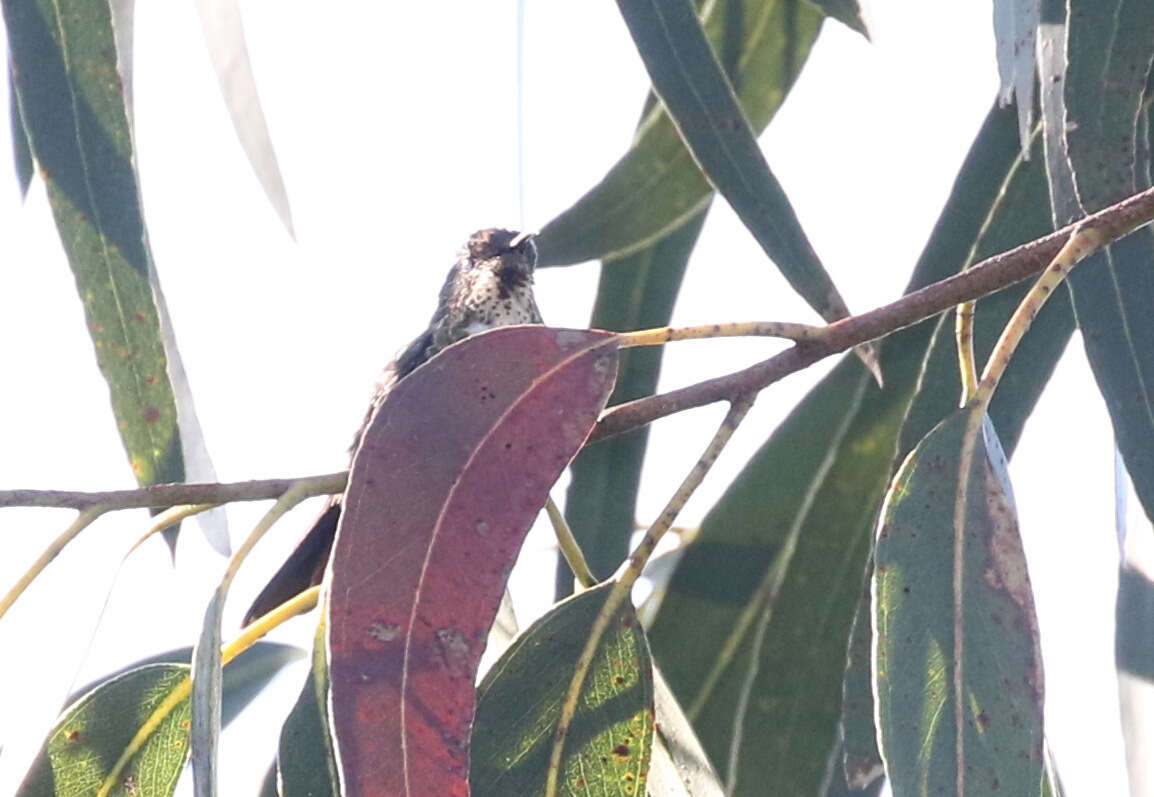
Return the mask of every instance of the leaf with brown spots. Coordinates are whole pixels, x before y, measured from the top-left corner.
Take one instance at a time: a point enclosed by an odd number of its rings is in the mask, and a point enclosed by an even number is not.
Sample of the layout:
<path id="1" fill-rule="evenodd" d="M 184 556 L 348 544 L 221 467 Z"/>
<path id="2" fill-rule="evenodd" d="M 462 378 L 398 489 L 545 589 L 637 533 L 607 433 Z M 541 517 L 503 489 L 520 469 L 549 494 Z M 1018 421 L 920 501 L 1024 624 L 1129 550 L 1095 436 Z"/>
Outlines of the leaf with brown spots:
<path id="1" fill-rule="evenodd" d="M 13 107 L 20 117 L 16 144 L 26 144 L 43 180 L 63 248 L 74 276 L 98 366 L 106 382 L 119 433 L 135 479 L 141 485 L 192 480 L 215 481 L 164 302 L 149 246 L 138 188 L 132 132 L 122 82 L 110 2 L 11 1 L 2 5 L 8 39 Z M 219 515 L 210 542 L 219 549 L 228 549 L 223 517 Z M 165 535 L 174 545 L 175 525 Z"/>
<path id="2" fill-rule="evenodd" d="M 1154 61 L 1154 3 L 1119 0 L 1072 0 L 1066 4 L 1066 18 L 1048 19 L 1041 29 L 1041 77 L 1045 148 L 1056 228 L 1150 186 L 1151 155 L 1148 129 L 1154 113 L 1149 106 L 1147 81 Z M 1117 444 L 1147 518 L 1154 518 L 1154 315 L 1148 311 L 1154 299 L 1154 232 L 1145 227 L 1089 256 L 1069 277 L 1068 286 L 1086 354 L 1111 418 Z"/>
<path id="3" fill-rule="evenodd" d="M 889 491 L 878 530 L 873 588 L 876 637 L 873 667 L 881 754 L 895 794 L 1039 794 L 1043 771 L 1042 673 L 1037 622 L 1003 451 L 991 424 L 983 411 L 963 408 L 938 425 L 908 456 Z"/>
<path id="4" fill-rule="evenodd" d="M 586 591 L 560 603 L 520 636 L 488 673 L 480 686 L 471 780 L 476 797 L 503 797 L 507 795 L 537 795 L 543 792 L 551 747 L 561 704 L 573 674 L 573 666 L 588 638 L 590 629 L 613 585 L 607 584 Z M 647 642 L 631 605 L 625 605 L 599 645 L 592 669 L 586 679 L 562 760 L 561 794 L 642 797 L 645 793 L 653 741 L 654 717 L 654 687 L 652 666 Z"/>
<path id="5" fill-rule="evenodd" d="M 471 337 L 441 352 L 398 384 L 375 416 L 354 459 L 332 563 L 329 610 L 332 722 L 346 795 L 466 795 L 476 667 L 518 551 L 551 486 L 586 439 L 613 386 L 617 365 L 616 337 L 608 333 L 529 326 L 500 328 Z"/>
<path id="6" fill-rule="evenodd" d="M 111 773 L 111 767 L 131 743 L 142 725 L 176 688 L 187 681 L 189 667 L 183 664 L 151 664 L 116 676 L 91 690 L 65 711 L 46 741 L 37 759 L 17 794 L 21 797 L 94 794 Z M 188 751 L 190 704 L 186 698 L 155 727 L 139 749 L 116 776 L 119 787 L 112 789 L 111 795 L 171 795 L 185 765 Z"/>

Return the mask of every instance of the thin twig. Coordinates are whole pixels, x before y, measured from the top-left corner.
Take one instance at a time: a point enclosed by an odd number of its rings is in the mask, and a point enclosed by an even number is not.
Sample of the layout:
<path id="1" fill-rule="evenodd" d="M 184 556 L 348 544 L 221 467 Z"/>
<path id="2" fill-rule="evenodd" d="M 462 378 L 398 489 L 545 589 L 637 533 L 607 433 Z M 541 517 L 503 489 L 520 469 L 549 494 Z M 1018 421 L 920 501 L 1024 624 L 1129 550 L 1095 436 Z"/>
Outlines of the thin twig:
<path id="1" fill-rule="evenodd" d="M 211 484 L 160 484 L 137 489 L 99 492 L 21 489 L 0 491 L 0 507 L 59 507 L 83 510 L 93 506 L 105 506 L 110 510 L 149 507 L 169 507 L 185 504 L 221 504 L 236 501 L 250 501 L 276 499 L 294 484 L 305 484 L 312 495 L 330 494 L 344 491 L 347 481 L 348 471 L 298 478 L 255 480 L 231 483 Z"/>
<path id="2" fill-rule="evenodd" d="M 91 506 L 80 512 L 76 519 L 55 539 L 49 545 L 41 555 L 0 600 L 0 618 L 2 618 L 14 603 L 33 581 L 59 554 L 67 544 L 102 515 L 109 511 L 110 507 L 99 505 Z"/>
<path id="3" fill-rule="evenodd" d="M 315 585 L 260 618 L 244 628 L 237 638 L 222 648 L 221 662 L 224 667 L 270 631 L 292 618 L 309 611 L 316 606 L 321 588 Z M 119 783 L 120 775 L 131 759 L 156 732 L 162 722 L 190 696 L 192 688 L 191 674 L 175 686 L 162 702 L 142 724 L 109 771 L 97 795 L 107 795 Z"/>
<path id="4" fill-rule="evenodd" d="M 1043 305 L 1074 267 L 1105 244 L 1107 240 L 1102 229 L 1087 223 L 1077 227 L 1042 275 L 1025 296 L 1003 330 L 987 362 L 977 389 L 972 398 L 972 403 L 988 405 L 996 388 L 1010 361 L 1011 357 Z"/>
<path id="5" fill-rule="evenodd" d="M 1043 269 L 1059 251 L 1079 224 L 1091 224 L 1103 229 L 1107 244 L 1154 219 L 1154 188 L 1150 188 L 1053 233 L 987 259 L 965 271 L 906 295 L 896 301 L 862 314 L 843 319 L 827 327 L 828 334 L 818 340 L 797 345 L 749 368 L 666 393 L 629 402 L 611 408 L 604 413 L 589 440 L 599 440 L 637 428 L 674 413 L 757 391 L 824 358 L 912 325 L 945 311 L 964 301 L 976 299 L 1016 283 Z"/>
<path id="6" fill-rule="evenodd" d="M 828 327 L 790 322 L 729 322 L 683 327 L 663 327 L 619 333 L 618 340 L 621 347 L 662 345 L 669 342 L 730 337 L 768 337 L 788 339 L 797 342 L 807 342 L 821 339 L 827 332 Z"/>
<path id="7" fill-rule="evenodd" d="M 544 797 L 557 797 L 564 748 L 569 729 L 576 713 L 583 685 L 594 661 L 601 640 L 620 608 L 629 597 L 632 589 L 660 540 L 672 525 L 677 515 L 704 478 L 752 405 L 755 395 L 749 394 L 734 401 L 717 431 L 704 452 L 620 571 L 608 596 L 592 625 L 585 645 L 574 666 L 574 671 L 561 708 L 551 750 Z"/>

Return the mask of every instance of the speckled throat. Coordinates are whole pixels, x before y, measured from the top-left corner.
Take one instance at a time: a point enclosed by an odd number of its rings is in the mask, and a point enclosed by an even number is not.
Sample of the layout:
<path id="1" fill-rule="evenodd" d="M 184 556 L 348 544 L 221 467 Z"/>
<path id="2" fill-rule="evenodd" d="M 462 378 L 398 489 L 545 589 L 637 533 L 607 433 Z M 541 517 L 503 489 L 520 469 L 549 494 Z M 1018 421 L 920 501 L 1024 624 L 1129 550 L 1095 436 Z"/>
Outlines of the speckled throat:
<path id="1" fill-rule="evenodd" d="M 447 277 L 441 293 L 441 303 L 431 322 L 432 344 L 428 357 L 449 345 L 470 335 L 495 327 L 508 325 L 542 323 L 533 292 L 533 272 L 536 262 L 536 249 L 531 238 L 504 230 L 485 230 L 474 235 Z"/>

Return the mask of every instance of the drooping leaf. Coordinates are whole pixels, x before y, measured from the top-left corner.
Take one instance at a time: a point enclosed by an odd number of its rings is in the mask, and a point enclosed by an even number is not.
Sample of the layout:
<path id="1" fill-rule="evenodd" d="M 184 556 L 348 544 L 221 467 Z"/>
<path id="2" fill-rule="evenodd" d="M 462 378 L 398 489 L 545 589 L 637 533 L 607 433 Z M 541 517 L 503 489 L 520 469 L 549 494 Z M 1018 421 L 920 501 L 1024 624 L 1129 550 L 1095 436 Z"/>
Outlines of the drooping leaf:
<path id="1" fill-rule="evenodd" d="M 201 632 L 193 652 L 192 665 L 193 689 L 191 697 L 192 714 L 191 729 L 191 760 L 195 797 L 216 797 L 218 777 L 218 747 L 222 724 L 223 671 L 220 652 L 222 647 L 221 621 L 230 578 L 227 574 L 224 580 L 213 593 L 206 610 Z"/>
<path id="2" fill-rule="evenodd" d="M 783 423 L 704 520 L 698 538 L 685 550 L 649 635 L 658 661 L 680 703 L 685 706 L 705 749 L 732 794 L 805 793 L 809 783 L 813 792 L 824 778 L 830 747 L 834 743 L 846 633 L 826 639 L 827 628 L 813 629 L 811 623 L 827 624 L 830 610 L 846 611 L 846 632 L 860 586 L 867 536 L 844 540 L 845 528 L 808 523 L 808 515 L 818 509 L 819 493 L 863 396 L 869 376 L 854 359 L 844 359 L 813 393 Z M 796 565 L 803 552 L 822 559 L 822 571 L 808 571 L 808 578 L 817 582 L 795 597 L 782 576 L 794 576 L 789 567 L 770 569 L 774 560 Z M 797 623 L 787 635 L 766 631 L 781 610 Z M 828 669 L 826 704 L 821 706 L 811 691 Z M 738 644 L 728 660 L 721 655 L 731 636 Z M 851 597 L 838 602 L 840 588 L 853 582 Z M 778 657 L 788 658 L 793 666 L 778 666 Z M 810 610 L 793 602 L 809 599 Z M 789 456 L 770 455 L 788 450 Z"/>
<path id="3" fill-rule="evenodd" d="M 465 794 L 474 703 L 473 677 L 514 559 L 551 486 L 588 435 L 612 388 L 617 362 L 615 337 L 605 332 L 565 330 L 535 326 L 501 328 L 478 334 L 447 348 L 398 384 L 373 419 L 354 461 L 333 556 L 328 617 L 333 728 L 345 786 L 349 794 Z"/>
<path id="4" fill-rule="evenodd" d="M 828 322 L 849 315 L 845 304 L 805 234 L 793 208 L 762 153 L 733 88 L 712 49 L 690 0 L 617 0 L 656 91 L 675 122 L 683 140 L 711 184 L 724 196 L 748 229 L 798 293 Z"/>
<path id="5" fill-rule="evenodd" d="M 1122 567 L 1119 572 L 1119 584 L 1116 608 L 1116 620 L 1117 624 L 1115 650 L 1116 663 L 1118 670 L 1154 683 L 1154 582 L 1139 571 L 1130 567 Z"/>
<path id="6" fill-rule="evenodd" d="M 270 203 L 291 235 L 293 230 L 290 204 L 260 102 L 248 54 L 240 11 L 235 0 L 196 0 L 207 49 L 219 82 L 221 91 L 241 144 Z"/>
<path id="7" fill-rule="evenodd" d="M 1150 186 L 1149 140 L 1138 132 L 1146 124 L 1140 111 L 1154 53 L 1154 42 L 1148 34 L 1154 24 L 1154 6 L 1132 0 L 1110 0 L 1101 3 L 1073 0 L 1069 19 L 1045 19 L 1042 28 L 1042 101 L 1049 180 L 1056 224 L 1063 224 Z M 1154 258 L 1154 234 L 1146 227 L 1097 253 L 1072 273 L 1068 283 L 1088 358 L 1109 411 L 1117 442 L 1147 517 L 1154 518 L 1154 348 L 1154 317 L 1147 311 L 1154 299 L 1154 273 L 1148 266 Z"/>
<path id="8" fill-rule="evenodd" d="M 793 15 L 777 0 L 723 0 L 705 5 L 705 30 L 726 74 L 734 84 L 745 111 L 755 127 L 763 127 L 787 93 L 797 70 L 791 64 L 805 57 L 818 26 L 808 27 L 809 12 L 797 6 Z M 628 538 L 634 532 L 636 496 L 648 432 L 642 429 L 596 443 L 581 452 L 573 464 L 565 505 L 567 518 L 595 573 L 606 577 L 625 556 Z M 629 255 L 605 257 L 590 328 L 624 330 L 667 325 L 689 256 L 698 235 L 701 217 L 691 217 L 672 233 Z M 656 387 L 663 349 L 654 347 L 623 351 L 617 388 L 610 400 L 610 405 L 652 393 Z M 692 171 L 684 171 L 695 184 L 703 181 L 652 92 L 647 98 L 636 143 L 653 142 L 660 133 L 681 148 L 675 158 L 686 159 Z M 818 4 L 847 24 L 860 12 L 853 0 Z M 572 591 L 573 578 L 568 565 L 559 558 L 556 593 L 558 600 Z M 639 210 L 649 212 L 655 197 L 649 197 Z M 615 216 L 604 221 L 616 225 L 622 218 Z M 546 246 L 552 234 L 547 227 Z M 779 48 L 798 47 L 799 52 Z"/>
<path id="9" fill-rule="evenodd" d="M 677 701 L 660 671 L 654 667 L 654 702 L 656 722 L 653 750 L 648 778 L 648 794 L 652 797 L 722 797 L 724 788 L 681 705 Z"/>
<path id="10" fill-rule="evenodd" d="M 860 6 L 857 0 L 812 0 L 812 2 L 824 11 L 829 16 L 841 22 L 851 29 L 869 38 L 869 34 L 863 18 Z"/>
<path id="11" fill-rule="evenodd" d="M 996 52 L 1000 83 L 999 101 L 1004 106 L 1015 100 L 1018 109 L 1019 131 L 1023 155 L 1030 151 L 1030 139 L 1033 123 L 1036 39 L 1040 17 L 1042 0 L 994 0 L 994 21 Z"/>
<path id="12" fill-rule="evenodd" d="M 178 686 L 188 680 L 188 665 L 156 664 L 136 669 L 103 683 L 68 709 L 56 725 L 18 793 L 18 797 L 78 797 L 95 794 L 142 725 Z M 108 793 L 114 797 L 136 797 L 143 794 L 160 797 L 172 794 L 188 753 L 190 705 L 186 698 L 154 729 L 142 747 L 118 776 L 116 786 Z"/>
<path id="13" fill-rule="evenodd" d="M 1143 96 L 1154 55 L 1154 41 L 1149 34 L 1154 25 L 1154 5 L 1136 0 L 1108 0 L 1104 2 L 1071 0 L 1068 24 L 1064 99 L 1068 121 L 1064 133 L 1078 196 L 1085 211 L 1092 212 L 1149 186 L 1145 168 L 1150 157 L 1138 132 L 1138 122 L 1143 106 Z"/>
<path id="14" fill-rule="evenodd" d="M 877 738 L 873 711 L 871 647 L 872 643 L 871 606 L 867 586 L 857 608 L 847 649 L 846 673 L 843 685 L 840 757 L 835 754 L 832 781 L 848 792 L 865 789 L 883 779 L 884 774 L 880 751 L 877 746 Z"/>
<path id="15" fill-rule="evenodd" d="M 648 436 L 648 426 L 595 443 L 581 451 L 571 466 L 571 479 L 565 502 L 565 514 L 595 576 L 607 578 L 626 557 L 628 542 L 635 528 L 636 499 Z M 704 213 L 645 250 L 621 259 L 607 259 L 602 267 L 590 328 L 623 331 L 663 326 L 668 323 L 690 254 L 696 242 L 705 217 Z M 608 403 L 618 404 L 652 394 L 656 390 L 664 347 L 639 347 L 621 352 L 618 382 Z M 573 578 L 567 563 L 562 558 L 558 563 L 556 598 L 560 599 L 572 592 Z"/>
<path id="16" fill-rule="evenodd" d="M 561 705 L 573 673 L 573 666 L 587 641 L 590 628 L 613 586 L 606 584 L 571 597 L 555 607 L 523 633 L 492 668 L 479 687 L 476 730 L 471 781 L 474 797 L 534 796 L 543 793 L 552 742 Z M 559 781 L 563 794 L 591 794 L 633 797 L 644 795 L 653 739 L 654 715 L 654 685 L 648 647 L 631 605 L 625 604 L 598 647 L 596 657 L 582 690 L 581 700 L 569 733 Z"/>
<path id="17" fill-rule="evenodd" d="M 118 68 L 116 40 L 107 2 L 12 0 L 3 4 L 15 92 L 31 151 L 44 178 L 59 233 L 75 277 L 99 366 L 109 387 L 114 414 L 136 480 L 142 485 L 184 480 L 185 471 L 175 393 L 169 368 L 177 358 L 171 330 L 167 330 L 170 348 L 166 355 L 163 311 L 157 296 L 158 286 L 147 242 L 135 171 L 131 130 Z M 191 399 L 186 395 L 181 409 L 191 409 Z"/>
<path id="18" fill-rule="evenodd" d="M 889 491 L 876 536 L 874 583 L 874 673 L 880 747 L 894 794 L 1039 794 L 1043 777 L 1042 674 L 1037 622 L 1004 456 L 992 426 L 982 411 L 964 407 L 932 431 L 905 461 Z"/>
<path id="19" fill-rule="evenodd" d="M 9 118 L 15 168 L 20 192 L 22 197 L 26 197 L 34 172 L 34 165 L 30 145 L 17 98 L 14 81 L 11 72 L 11 64 L 7 71 L 8 76 Z"/>
<path id="20" fill-rule="evenodd" d="M 706 517 L 698 537 L 687 547 L 649 636 L 655 656 L 682 705 L 702 704 L 691 716 L 700 739 L 727 783 L 736 780 L 736 794 L 815 793 L 825 779 L 840 716 L 844 655 L 878 507 L 888 483 L 903 417 L 917 386 L 920 368 L 935 325 L 932 320 L 895 334 L 881 345 L 882 365 L 887 378 L 884 392 L 860 383 L 867 378 L 856 361 L 843 362 L 815 388 L 744 469 L 737 481 Z M 1019 149 L 1013 113 L 994 109 L 978 137 L 907 289 L 913 290 L 954 273 L 964 265 Z M 751 625 L 740 631 L 741 618 L 795 524 L 800 526 L 792 556 L 765 624 L 761 643 L 754 644 Z M 742 641 L 731 662 L 719 662 L 720 647 L 735 633 Z M 702 698 L 705 679 L 721 666 L 721 688 Z M 830 433 L 848 422 L 839 450 L 830 453 Z M 753 676 L 747 695 L 732 685 Z M 864 391 L 859 404 L 852 400 L 857 389 Z"/>
<path id="21" fill-rule="evenodd" d="M 1119 580 L 1115 616 L 1115 655 L 1122 737 L 1125 745 L 1128 775 L 1133 788 L 1140 793 L 1143 785 L 1154 782 L 1154 762 L 1150 761 L 1149 714 L 1149 690 L 1154 681 L 1154 581 L 1130 562 L 1119 568 Z"/>
<path id="22" fill-rule="evenodd" d="M 280 787 L 279 797 L 340 797 L 341 792 L 337 765 L 334 753 L 328 704 L 329 684 L 329 672 L 325 646 L 326 624 L 322 616 L 316 632 L 311 667 L 298 699 L 282 727 L 279 743 L 276 768 Z"/>
<path id="23" fill-rule="evenodd" d="M 1049 301 L 1035 320 L 1031 333 L 1025 338 L 994 399 L 990 413 L 1001 433 L 1006 451 L 1012 455 L 1025 424 L 1073 332 L 1073 318 L 1067 295 L 1060 293 Z M 987 222 L 983 226 L 972 253 L 977 261 L 1051 231 L 1044 169 L 1036 140 L 1032 161 L 1025 162 L 1019 157 L 1011 166 Z M 953 313 L 947 313 L 937 320 L 915 394 L 901 428 L 898 450 L 903 457 L 936 425 L 955 411 L 961 391 Z M 873 759 L 869 751 L 876 750 L 872 694 L 868 681 L 868 663 L 855 656 L 846 677 L 846 694 L 852 690 L 854 704 L 843 707 L 847 770 L 869 771 Z M 976 361 L 984 362 L 1006 322 L 1030 286 L 1022 284 L 983 298 L 977 303 L 974 342 Z M 858 641 L 868 654 L 868 639 Z M 858 616 L 869 609 L 867 604 L 858 608 Z"/>
<path id="24" fill-rule="evenodd" d="M 622 257 L 651 245 L 703 209 L 712 191 L 661 104 L 655 104 L 641 125 L 632 147 L 595 188 L 542 229 L 537 239 L 541 266 L 571 264 L 608 256 Z M 731 68 L 730 77 L 750 126 L 759 133 L 780 105 L 809 53 L 824 18 L 817 8 L 803 2 L 781 2 L 777 0 L 720 0 L 705 4 L 703 22 L 707 35 L 723 64 Z"/>

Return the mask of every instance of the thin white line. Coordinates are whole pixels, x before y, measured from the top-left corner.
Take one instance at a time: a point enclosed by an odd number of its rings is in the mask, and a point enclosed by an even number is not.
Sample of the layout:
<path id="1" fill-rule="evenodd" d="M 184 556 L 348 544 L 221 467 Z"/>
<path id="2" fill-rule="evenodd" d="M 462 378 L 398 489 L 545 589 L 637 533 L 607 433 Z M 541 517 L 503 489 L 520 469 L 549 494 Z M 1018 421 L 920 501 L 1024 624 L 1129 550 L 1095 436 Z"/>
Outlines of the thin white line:
<path id="1" fill-rule="evenodd" d="M 519 223 L 519 229 L 525 230 L 525 165 L 524 142 L 524 52 L 525 0 L 517 0 L 516 6 L 515 43 L 516 57 L 515 86 L 516 96 L 516 114 L 515 118 L 517 149 L 516 157 L 517 171 L 517 188 Z"/>

